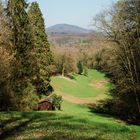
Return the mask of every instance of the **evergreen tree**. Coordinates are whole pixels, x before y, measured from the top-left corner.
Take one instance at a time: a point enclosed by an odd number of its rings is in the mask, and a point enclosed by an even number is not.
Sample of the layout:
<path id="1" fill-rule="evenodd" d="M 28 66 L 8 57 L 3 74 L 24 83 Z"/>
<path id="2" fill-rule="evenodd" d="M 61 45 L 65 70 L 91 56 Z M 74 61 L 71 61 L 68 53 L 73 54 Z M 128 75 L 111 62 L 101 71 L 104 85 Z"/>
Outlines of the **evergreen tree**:
<path id="1" fill-rule="evenodd" d="M 24 99 L 24 101 L 26 97 L 28 98 L 26 99 L 31 101 L 33 98 L 34 97 L 29 98 L 29 96 L 26 96 L 25 95 L 26 94 L 34 95 L 35 97 L 35 91 L 31 85 L 32 79 L 34 75 L 34 65 L 35 63 L 32 51 L 33 49 L 32 39 L 31 34 L 31 27 L 29 22 L 28 15 L 26 11 L 28 6 L 25 0 L 10 0 L 8 1 L 7 12 L 11 20 L 12 25 L 11 26 L 13 33 L 12 40 L 12 44 L 14 47 L 14 54 L 15 52 L 14 59 L 12 64 L 13 66 L 13 70 L 11 78 L 11 84 L 13 88 L 13 92 L 15 93 L 17 100 L 17 109 L 22 110 L 26 108 L 25 106 L 27 106 L 28 110 L 30 109 L 32 109 L 32 105 L 26 104 L 26 103 L 22 101 L 24 95 Z M 34 98 L 36 99 L 38 98 L 36 97 Z"/>
<path id="2" fill-rule="evenodd" d="M 5 13 L 3 4 L 1 0 L 0 1 L 0 111 L 6 111 L 14 104 L 11 91 L 9 84 L 9 78 L 11 74 L 11 66 L 10 66 L 12 58 L 11 49 L 10 41 L 11 37 L 11 31 L 9 25 L 8 19 Z"/>
<path id="3" fill-rule="evenodd" d="M 77 66 L 78 70 L 78 74 L 82 74 L 83 72 L 83 66 L 82 61 L 78 61 Z"/>
<path id="4" fill-rule="evenodd" d="M 40 9 L 38 3 L 36 2 L 32 2 L 28 12 L 30 23 L 32 27 L 32 34 L 35 50 L 34 48 L 35 58 L 37 60 L 36 73 L 36 75 L 34 79 L 34 83 L 36 87 L 37 91 L 37 92 L 39 95 L 43 94 L 47 94 L 48 91 L 51 86 L 50 85 L 50 75 L 49 66 L 52 62 L 52 57 L 50 49 L 50 45 L 47 38 L 47 34 L 46 34 L 44 21 L 43 16 Z"/>

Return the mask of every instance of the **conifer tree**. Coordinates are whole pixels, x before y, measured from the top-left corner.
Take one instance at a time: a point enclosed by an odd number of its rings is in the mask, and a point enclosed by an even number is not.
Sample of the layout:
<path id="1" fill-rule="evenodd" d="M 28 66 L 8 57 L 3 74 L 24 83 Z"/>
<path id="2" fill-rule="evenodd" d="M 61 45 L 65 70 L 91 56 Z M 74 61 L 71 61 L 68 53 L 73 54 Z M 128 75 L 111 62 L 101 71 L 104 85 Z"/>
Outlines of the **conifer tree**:
<path id="1" fill-rule="evenodd" d="M 8 19 L 4 10 L 3 2 L 0 0 L 0 111 L 5 111 L 9 110 L 14 103 L 14 101 L 12 97 L 11 90 L 9 84 L 9 79 L 11 72 L 11 66 L 10 66 L 12 58 L 11 49 L 10 41 L 11 37 L 11 31 L 9 25 Z"/>
<path id="2" fill-rule="evenodd" d="M 49 66 L 52 62 L 52 57 L 50 49 L 50 45 L 48 41 L 46 32 L 45 27 L 45 25 L 42 13 L 37 2 L 32 2 L 28 12 L 30 23 L 32 27 L 32 34 L 35 50 L 34 48 L 35 58 L 37 61 L 36 72 L 36 76 L 34 80 L 34 83 L 36 87 L 37 91 L 37 92 L 39 95 L 44 94 L 46 94 L 51 86 L 50 85 L 50 77 Z"/>
<path id="3" fill-rule="evenodd" d="M 78 60 L 77 66 L 78 70 L 78 74 L 82 74 L 83 72 L 83 65 L 81 59 L 79 62 Z"/>
<path id="4" fill-rule="evenodd" d="M 32 79 L 34 75 L 34 66 L 35 62 L 33 56 L 32 50 L 33 50 L 32 38 L 31 33 L 31 27 L 29 22 L 28 15 L 26 11 L 28 6 L 25 0 L 9 0 L 8 3 L 7 8 L 7 12 L 11 20 L 11 26 L 13 34 L 12 39 L 12 44 L 14 48 L 14 59 L 12 64 L 13 66 L 13 70 L 11 78 L 11 83 L 14 94 L 15 93 L 17 100 L 17 108 L 20 110 L 26 110 L 27 107 L 28 111 L 30 109 L 33 107 L 31 100 L 36 100 L 37 98 L 34 93 L 35 93 L 34 87 L 32 85 Z M 27 100 L 26 98 L 27 96 Z"/>

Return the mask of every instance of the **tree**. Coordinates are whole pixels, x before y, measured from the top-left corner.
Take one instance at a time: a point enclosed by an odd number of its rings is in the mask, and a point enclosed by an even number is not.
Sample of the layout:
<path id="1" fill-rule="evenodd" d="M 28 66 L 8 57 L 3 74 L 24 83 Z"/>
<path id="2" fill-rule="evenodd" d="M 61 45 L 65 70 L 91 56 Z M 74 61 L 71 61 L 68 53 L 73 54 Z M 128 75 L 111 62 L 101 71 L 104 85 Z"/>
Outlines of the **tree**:
<path id="1" fill-rule="evenodd" d="M 72 47 L 68 48 L 69 47 L 53 47 L 52 50 L 54 58 L 54 63 L 56 70 L 55 69 L 55 74 L 61 74 L 63 76 L 69 76 L 70 74 L 75 72 L 76 74 L 77 70 L 77 59 L 78 53 L 76 48 Z"/>
<path id="2" fill-rule="evenodd" d="M 11 74 L 11 61 L 13 57 L 12 53 L 11 52 L 11 47 L 12 49 L 11 42 L 11 32 L 9 24 L 9 21 L 4 10 L 3 3 L 2 4 L 0 0 L 0 110 L 9 110 L 14 104 L 13 95 L 11 91 L 11 88 L 9 82 L 10 78 L 9 78 Z"/>
<path id="3" fill-rule="evenodd" d="M 15 94 L 17 106 L 13 109 L 20 110 L 24 110 L 25 106 L 28 106 L 28 110 L 32 110 L 33 109 L 31 103 L 30 105 L 22 102 L 23 100 L 23 96 L 29 101 L 31 101 L 32 97 L 31 99 L 30 96 L 25 96 L 25 94 L 28 94 L 36 96 L 36 93 L 32 86 L 32 80 L 34 76 L 35 72 L 35 67 L 34 67 L 36 63 L 34 57 L 33 52 L 33 48 L 31 32 L 31 27 L 29 21 L 28 16 L 26 11 L 28 6 L 25 0 L 9 0 L 8 2 L 7 9 L 7 13 L 11 21 L 11 28 L 13 33 L 12 36 L 12 45 L 14 48 L 14 58 L 12 64 L 13 68 L 11 78 L 11 83 L 14 94 Z"/>
<path id="4" fill-rule="evenodd" d="M 8 51 L 11 52 L 12 46 L 10 43 L 11 36 L 12 32 L 10 28 L 10 23 L 8 17 L 7 18 L 6 13 L 4 9 L 3 2 L 2 4 L 1 0 L 0 1 L 0 46 L 4 48 Z"/>
<path id="5" fill-rule="evenodd" d="M 139 63 L 140 59 L 140 27 L 140 17 L 139 15 L 140 11 L 139 7 L 140 5 L 140 1 L 134 0 L 119 0 L 114 6 L 111 10 L 103 13 L 99 15 L 96 19 L 96 24 L 106 37 L 107 41 L 112 41 L 113 45 L 114 46 L 112 50 L 113 54 L 112 63 L 109 64 L 110 67 L 117 86 L 117 97 L 124 103 L 127 108 L 126 112 L 131 119 L 137 119 L 140 114 L 140 87 L 139 89 L 140 83 L 140 67 Z"/>
<path id="6" fill-rule="evenodd" d="M 83 66 L 82 61 L 78 61 L 77 66 L 78 70 L 78 74 L 82 74 L 83 72 Z"/>
<path id="7" fill-rule="evenodd" d="M 116 5 L 117 13 L 114 17 L 113 21 L 117 23 L 120 22 L 118 27 L 122 27 L 118 30 L 119 32 L 117 37 L 116 37 L 118 41 L 117 45 L 118 47 L 116 50 L 116 51 L 119 55 L 120 56 L 116 57 L 118 59 L 119 65 L 122 70 L 120 71 L 119 78 L 123 75 L 125 74 L 126 78 L 122 79 L 121 77 L 121 81 L 123 82 L 123 87 L 120 83 L 120 80 L 118 80 L 120 87 L 121 88 L 125 89 L 132 101 L 132 98 L 135 99 L 135 102 L 133 100 L 132 102 L 134 106 L 133 107 L 135 107 L 134 103 L 135 104 L 140 116 L 140 88 L 139 90 L 140 82 L 140 67 L 139 63 L 140 59 L 140 53 L 139 55 L 140 49 L 140 18 L 139 14 L 140 12 L 139 8 L 140 4 L 140 1 L 133 0 L 129 0 L 127 1 L 121 2 Z M 134 96 L 130 95 L 133 93 Z M 122 93 L 124 92 L 123 90 Z"/>
<path id="8" fill-rule="evenodd" d="M 47 94 L 48 89 L 49 91 L 50 85 L 50 73 L 49 66 L 52 62 L 52 55 L 50 49 L 50 45 L 48 41 L 46 32 L 45 27 L 43 16 L 40 9 L 38 4 L 37 2 L 33 2 L 29 8 L 28 15 L 29 15 L 29 19 L 32 29 L 32 35 L 33 39 L 34 49 L 35 58 L 37 63 L 36 64 L 36 75 L 34 78 L 34 84 L 37 90 L 37 92 L 39 95 L 43 94 Z"/>

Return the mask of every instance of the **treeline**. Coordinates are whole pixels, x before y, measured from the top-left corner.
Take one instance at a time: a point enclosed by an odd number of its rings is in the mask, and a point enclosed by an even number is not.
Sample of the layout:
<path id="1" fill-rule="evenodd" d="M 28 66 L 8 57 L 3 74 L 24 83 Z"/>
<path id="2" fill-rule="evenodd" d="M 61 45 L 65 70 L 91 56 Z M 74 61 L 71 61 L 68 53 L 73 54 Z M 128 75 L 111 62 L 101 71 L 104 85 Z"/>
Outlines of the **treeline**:
<path id="1" fill-rule="evenodd" d="M 9 0 L 6 4 L 1 1 L 0 6 L 0 111 L 7 110 L 12 110 L 27 111 L 37 109 L 38 102 L 42 94 L 46 95 L 51 88 L 50 83 L 50 71 L 49 67 L 52 62 L 53 61 L 49 43 L 47 39 L 47 33 L 46 35 L 44 20 L 41 11 L 37 2 L 34 2 L 29 5 L 25 0 Z"/>
<path id="2" fill-rule="evenodd" d="M 124 119 L 130 122 L 136 123 L 140 122 L 140 66 L 140 7 L 140 0 L 120 0 L 113 6 L 111 10 L 100 13 L 95 19 L 95 25 L 104 36 L 110 47 L 108 49 L 100 51 L 97 55 L 98 55 L 100 59 L 100 63 L 96 67 L 96 68 L 105 72 L 110 76 L 116 87 L 113 93 L 113 100 L 107 101 L 96 108 L 96 111 L 101 112 L 113 114 L 119 116 Z"/>
<path id="3" fill-rule="evenodd" d="M 103 47 L 108 45 L 106 41 L 101 40 L 103 39 L 98 39 L 94 34 L 93 39 L 94 45 L 87 45 L 81 46 L 80 44 L 75 46 L 67 47 L 59 47 L 59 45 L 53 46 L 52 45 L 51 50 L 53 54 L 54 61 L 52 65 L 51 66 L 51 71 L 52 75 L 56 75 L 69 76 L 74 73 L 82 74 L 86 76 L 87 76 L 87 70 L 89 69 L 93 69 L 98 64 L 96 63 L 100 63 L 99 57 L 97 53 L 100 53 L 100 51 Z"/>

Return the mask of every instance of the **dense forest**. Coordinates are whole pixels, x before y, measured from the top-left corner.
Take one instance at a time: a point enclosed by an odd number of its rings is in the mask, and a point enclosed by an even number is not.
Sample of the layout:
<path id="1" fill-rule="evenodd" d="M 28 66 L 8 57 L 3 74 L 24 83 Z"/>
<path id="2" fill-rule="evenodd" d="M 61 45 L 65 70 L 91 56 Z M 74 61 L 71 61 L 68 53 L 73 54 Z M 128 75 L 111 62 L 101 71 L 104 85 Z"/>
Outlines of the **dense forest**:
<path id="1" fill-rule="evenodd" d="M 92 37 L 92 33 L 89 40 L 86 40 L 86 45 L 66 46 L 52 45 L 49 41 L 42 13 L 37 2 L 33 2 L 29 4 L 24 0 L 8 0 L 7 3 L 1 1 L 0 4 L 0 111 L 31 111 L 38 110 L 38 106 L 40 101 L 50 96 L 53 104 L 59 109 L 62 102 L 62 97 L 55 92 L 51 83 L 51 77 L 60 75 L 72 79 L 74 73 L 88 77 L 88 69 L 95 69 L 104 73 L 114 85 L 110 92 L 111 92 L 111 98 L 101 101 L 97 104 L 90 107 L 97 113 L 108 114 L 114 116 L 116 116 L 130 123 L 140 124 L 140 7 L 140 0 L 119 0 L 108 10 L 103 11 L 93 18 L 93 26 L 96 27 L 96 31 Z"/>

